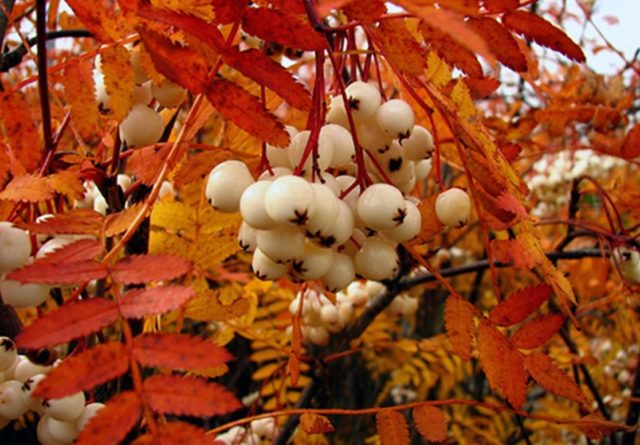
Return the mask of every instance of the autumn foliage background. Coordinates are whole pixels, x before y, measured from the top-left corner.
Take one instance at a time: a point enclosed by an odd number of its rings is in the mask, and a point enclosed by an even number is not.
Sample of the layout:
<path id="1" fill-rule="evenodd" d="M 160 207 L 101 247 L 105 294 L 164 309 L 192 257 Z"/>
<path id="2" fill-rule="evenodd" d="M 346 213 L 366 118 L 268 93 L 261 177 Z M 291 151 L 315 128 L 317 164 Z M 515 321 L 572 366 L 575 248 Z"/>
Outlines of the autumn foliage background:
<path id="1" fill-rule="evenodd" d="M 610 257 L 615 248 L 638 250 L 640 128 L 637 123 L 640 63 L 627 59 L 605 39 L 579 46 L 561 30 L 567 14 L 562 2 L 513 0 L 395 0 L 393 9 L 376 0 L 178 1 L 163 0 L 81 1 L 35 1 L 2 1 L 0 15 L 8 17 L 0 65 L 0 218 L 30 231 L 35 250 L 40 239 L 63 234 L 90 235 L 10 274 L 12 280 L 56 286 L 41 307 L 15 310 L 4 304 L 0 313 L 0 334 L 14 337 L 22 352 L 46 364 L 63 359 L 38 388 L 40 397 L 54 398 L 80 391 L 108 406 L 78 435 L 78 444 L 214 443 L 217 434 L 260 418 L 274 417 L 279 427 L 265 443 L 507 443 L 634 443 L 640 408 L 637 285 Z M 319 284 L 259 281 L 250 271 L 250 258 L 236 242 L 241 216 L 214 211 L 204 196 L 205 177 L 214 166 L 228 159 L 241 159 L 256 172 L 264 170 L 263 144 L 287 145 L 284 123 L 301 129 L 320 124 L 330 98 L 355 79 L 374 80 L 388 98 L 401 97 L 412 105 L 417 121 L 434 134 L 433 171 L 411 193 L 421 201 L 422 228 L 419 237 L 400 247 L 403 271 L 356 313 L 348 327 L 322 347 L 301 342 L 299 317 L 288 309 L 297 292 Z M 131 149 L 121 144 L 117 126 L 131 109 L 135 76 L 132 53 L 146 76 L 158 84 L 169 79 L 190 92 L 178 107 L 161 109 L 165 130 L 160 143 Z M 454 185 L 468 190 L 474 204 L 471 221 L 462 228 L 444 228 L 434 216 L 434 199 L 439 192 Z M 34 443 L 37 415 L 30 413 L 0 430 L 0 443 Z M 589 69 L 586 51 L 606 51 L 625 60 L 619 74 L 605 77 Z M 84 197 L 86 181 L 94 182 L 108 203 L 107 216 L 73 205 Z M 418 312 L 410 317 L 399 317 L 387 308 L 403 291 L 419 299 Z M 92 70 L 98 54 L 110 102 L 109 110 L 98 107 Z M 574 166 L 580 150 L 592 164 L 579 174 L 553 173 Z M 589 27 L 595 2 L 579 0 L 579 20 Z M 118 173 L 130 174 L 134 185 L 124 194 L 115 181 Z M 170 181 L 176 193 L 160 196 L 164 181 Z M 36 223 L 43 213 L 56 216 Z"/>

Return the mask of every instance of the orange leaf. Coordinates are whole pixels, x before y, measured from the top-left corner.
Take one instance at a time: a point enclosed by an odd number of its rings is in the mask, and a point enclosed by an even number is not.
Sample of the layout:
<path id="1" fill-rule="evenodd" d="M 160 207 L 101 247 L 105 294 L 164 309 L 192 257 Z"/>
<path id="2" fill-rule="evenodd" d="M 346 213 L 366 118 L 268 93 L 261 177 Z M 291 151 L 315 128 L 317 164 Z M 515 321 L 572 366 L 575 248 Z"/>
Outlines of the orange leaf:
<path id="1" fill-rule="evenodd" d="M 478 347 L 480 362 L 492 389 L 499 391 L 511 404 L 514 408 L 519 409 L 524 402 L 527 388 L 527 379 L 522 354 L 514 348 L 507 338 L 487 319 L 482 319 L 478 328 Z"/>
<path id="2" fill-rule="evenodd" d="M 162 414 L 170 414 L 202 417 L 227 414 L 239 409 L 241 405 L 232 393 L 220 385 L 213 383 L 208 383 L 202 379 L 190 378 L 168 375 L 155 375 L 146 379 L 143 384 L 143 399 L 153 411 Z"/>
<path id="3" fill-rule="evenodd" d="M 4 143 L 0 142 L 0 183 L 5 184 L 9 174 L 10 170 L 10 160 L 6 150 L 9 150 Z"/>
<path id="4" fill-rule="evenodd" d="M 211 439 L 207 434 L 206 430 L 184 422 L 170 422 L 160 425 L 155 436 L 147 434 L 138 437 L 130 445 L 212 445 Z"/>
<path id="5" fill-rule="evenodd" d="M 133 68 L 130 59 L 129 51 L 125 47 L 118 45 L 113 46 L 107 46 L 101 49 L 101 70 L 104 76 L 104 82 L 109 98 L 109 109 L 112 111 L 114 119 L 120 121 L 127 116 L 133 104 L 133 93 L 135 85 Z"/>
<path id="6" fill-rule="evenodd" d="M 327 417 L 309 412 L 304 412 L 300 418 L 300 423 L 304 431 L 309 435 L 329 433 L 335 430 L 333 426 Z"/>
<path id="7" fill-rule="evenodd" d="M 468 360 L 472 357 L 473 345 L 474 318 L 476 314 L 476 310 L 474 306 L 457 294 L 452 294 L 447 299 L 445 307 L 444 319 L 447 336 L 452 345 L 454 350 L 463 360 Z"/>
<path id="8" fill-rule="evenodd" d="M 525 358 L 525 364 L 529 373 L 533 379 L 548 391 L 565 398 L 583 404 L 587 404 L 588 400 L 578 385 L 566 373 L 559 369 L 552 359 L 547 355 L 540 353 L 533 353 Z"/>
<path id="9" fill-rule="evenodd" d="M 515 9 L 519 7 L 519 0 L 483 0 L 483 3 L 486 9 L 491 13 L 501 12 L 506 10 Z"/>
<path id="10" fill-rule="evenodd" d="M 627 426 L 623 424 L 607 420 L 598 412 L 594 412 L 573 423 L 576 426 L 589 438 L 595 440 L 601 440 L 606 436 L 621 430 L 632 431 L 637 427 L 633 426 Z"/>
<path id="11" fill-rule="evenodd" d="M 442 410 L 435 406 L 421 405 L 414 408 L 412 412 L 413 419 L 417 430 L 427 441 L 434 442 L 444 442 L 448 437 L 447 420 Z"/>
<path id="12" fill-rule="evenodd" d="M 142 405 L 138 396 L 133 391 L 126 391 L 117 395 L 105 403 L 106 406 L 102 409 L 91 419 L 80 433 L 74 443 L 77 445 L 111 445 L 119 443 L 126 437 L 129 432 L 138 422 L 142 414 Z"/>
<path id="13" fill-rule="evenodd" d="M 93 239 L 80 239 L 80 240 L 67 244 L 43 257 L 36 260 L 33 264 L 60 263 L 73 263 L 95 259 L 99 255 L 104 251 L 104 247 L 97 241 Z"/>
<path id="14" fill-rule="evenodd" d="M 262 140 L 277 146 L 287 146 L 289 142 L 289 135 L 285 130 L 283 124 L 278 121 L 276 117 L 267 110 L 258 98 L 237 85 L 224 79 L 218 78 L 212 82 L 206 92 L 207 97 L 213 106 L 225 117 L 244 130 Z"/>
<path id="15" fill-rule="evenodd" d="M 138 284 L 153 281 L 170 280 L 185 274 L 191 270 L 191 263 L 179 256 L 166 254 L 157 254 L 155 255 L 131 255 L 117 262 L 113 269 L 112 276 L 115 282 L 126 284 Z"/>
<path id="16" fill-rule="evenodd" d="M 0 96 L 0 120 L 3 125 L 9 148 L 15 158 L 19 161 L 26 171 L 34 171 L 41 159 L 43 151 L 43 144 L 36 126 L 31 117 L 29 110 L 31 109 L 24 97 L 21 93 L 2 93 Z M 15 174 L 24 172 L 13 172 Z"/>
<path id="17" fill-rule="evenodd" d="M 46 177 L 28 174 L 19 176 L 13 178 L 0 194 L 0 199 L 4 199 L 17 202 L 41 202 L 53 198 L 55 192 L 51 187 Z"/>
<path id="18" fill-rule="evenodd" d="M 153 31 L 139 27 L 138 31 L 145 48 L 150 55 L 156 69 L 162 74 L 170 80 L 182 86 L 195 94 L 199 94 L 205 92 L 209 70 L 209 66 L 201 55 L 189 47 L 178 45 L 174 45 L 170 39 Z M 181 60 L 179 64 L 174 63 L 177 60 Z"/>
<path id="19" fill-rule="evenodd" d="M 65 305 L 36 319 L 33 323 L 25 328 L 16 338 L 16 342 L 20 348 L 35 349 L 60 344 L 95 332 L 117 320 L 119 315 L 117 306 L 113 301 L 103 298 L 94 298 Z"/>
<path id="20" fill-rule="evenodd" d="M 517 10 L 519 11 L 508 11 L 502 17 L 502 23 L 508 28 L 543 46 L 547 47 L 564 55 L 578 62 L 584 62 L 586 59 L 582 49 L 569 38 L 563 31 L 537 15 L 526 11 Z"/>
<path id="21" fill-rule="evenodd" d="M 513 264 L 514 267 L 518 269 L 531 269 L 537 265 L 536 259 L 526 250 L 518 239 L 500 240 L 495 239 L 491 241 L 491 251 L 494 259 L 504 264 Z"/>
<path id="22" fill-rule="evenodd" d="M 516 199 L 513 195 L 505 190 L 497 196 L 495 201 L 497 206 L 501 209 L 511 213 L 518 217 L 523 218 L 527 218 L 528 214 L 521 202 Z"/>
<path id="23" fill-rule="evenodd" d="M 520 50 L 518 45 L 511 33 L 495 20 L 487 17 L 483 18 L 475 18 L 471 17 L 467 22 L 485 41 L 492 52 L 499 61 L 506 66 L 517 72 L 527 72 L 527 62 L 525 57 Z"/>
<path id="24" fill-rule="evenodd" d="M 488 193 L 483 189 L 477 187 L 474 193 L 474 197 L 477 203 L 481 204 L 481 208 L 485 211 L 480 212 L 481 217 L 493 230 L 505 230 L 511 227 L 516 221 L 516 216 L 514 213 L 504 209 L 499 205 L 495 196 Z"/>
<path id="25" fill-rule="evenodd" d="M 249 8 L 245 13 L 242 20 L 243 30 L 264 40 L 272 41 L 291 48 L 314 51 L 323 49 L 328 45 L 323 35 L 315 31 L 308 21 L 305 15 L 297 15 L 274 9 L 260 7 L 258 8 Z"/>
<path id="26" fill-rule="evenodd" d="M 143 205 L 141 201 L 117 213 L 113 213 L 106 216 L 104 223 L 104 234 L 108 237 L 110 237 L 126 231 L 137 216 Z"/>
<path id="27" fill-rule="evenodd" d="M 376 421 L 377 431 L 380 437 L 380 441 L 382 445 L 408 445 L 410 442 L 408 427 L 405 417 L 402 413 L 388 409 L 379 411 L 376 415 Z"/>
<path id="28" fill-rule="evenodd" d="M 70 262 L 60 263 L 41 262 L 37 261 L 12 272 L 7 277 L 22 283 L 32 283 L 56 285 L 73 285 L 88 282 L 92 280 L 105 278 L 108 274 L 108 266 L 92 260 L 82 260 Z"/>
<path id="29" fill-rule="evenodd" d="M 270 89 L 280 96 L 289 104 L 297 109 L 307 111 L 311 109 L 311 98 L 307 89 L 293 77 L 289 71 L 259 50 L 251 49 L 240 52 L 235 47 L 224 53 L 224 61 L 242 74 L 260 84 Z"/>
<path id="30" fill-rule="evenodd" d="M 134 338 L 132 352 L 135 359 L 144 366 L 150 366 L 185 370 L 214 368 L 224 364 L 234 358 L 225 349 L 208 340 L 193 336 L 176 334 L 156 333 L 147 333 Z"/>
<path id="31" fill-rule="evenodd" d="M 501 84 L 497 79 L 491 77 L 477 78 L 473 78 L 469 77 L 464 79 L 466 84 L 469 89 L 472 99 L 476 100 L 485 99 L 495 92 L 499 88 Z"/>
<path id="32" fill-rule="evenodd" d="M 626 135 L 624 139 L 623 139 L 620 156 L 626 159 L 632 159 L 640 156 L 640 125 L 635 125 Z"/>
<path id="33" fill-rule="evenodd" d="M 553 337 L 563 325 L 565 318 L 559 314 L 547 314 L 531 321 L 522 326 L 511 338 L 512 343 L 516 348 L 523 349 L 534 349 L 544 344 Z"/>
<path id="34" fill-rule="evenodd" d="M 130 173 L 144 184 L 148 185 L 152 185 L 155 181 L 160 170 L 164 164 L 171 149 L 173 144 L 168 143 L 164 144 L 148 146 L 135 150 L 133 154 L 128 158 L 127 162 L 126 171 Z M 188 149 L 188 144 L 181 144 L 178 148 L 172 162 L 167 165 L 172 169 L 177 163 L 183 154 Z"/>
<path id="35" fill-rule="evenodd" d="M 38 384 L 33 394 L 36 397 L 41 397 L 46 399 L 63 397 L 81 391 L 90 390 L 98 385 L 105 383 L 127 372 L 129 365 L 129 353 L 121 342 L 109 342 L 99 344 L 68 357 L 46 374 L 46 378 Z"/>
<path id="36" fill-rule="evenodd" d="M 388 62 L 394 67 L 407 74 L 420 75 L 426 67 L 426 56 L 425 51 L 407 28 L 403 19 L 396 20 L 385 20 L 380 22 L 378 28 L 370 27 L 366 30 L 375 37 L 377 43 Z"/>
<path id="37" fill-rule="evenodd" d="M 69 234 L 94 234 L 100 231 L 104 217 L 100 214 L 90 209 L 74 209 L 62 214 L 57 214 L 53 217 L 49 218 L 42 222 L 21 224 L 20 226 L 27 229 L 33 233 L 46 235 Z"/>
<path id="38" fill-rule="evenodd" d="M 552 292 L 552 286 L 543 283 L 535 286 L 526 287 L 514 292 L 492 309 L 490 316 L 491 321 L 501 326 L 509 326 L 522 321 L 526 318 L 546 301 L 548 300 Z"/>
<path id="39" fill-rule="evenodd" d="M 48 185 L 57 193 L 65 196 L 70 199 L 81 199 L 85 192 L 82 182 L 78 176 L 70 171 L 62 171 L 57 173 L 47 176 Z"/>
<path id="40" fill-rule="evenodd" d="M 98 123 L 100 119 L 96 97 L 92 63 L 86 59 L 74 59 L 65 67 L 63 79 L 65 97 L 71 108 L 71 118 L 81 135 L 86 138 L 93 137 L 98 130 Z"/>
<path id="41" fill-rule="evenodd" d="M 473 78 L 483 78 L 483 73 L 482 68 L 475 55 L 469 50 L 451 37 L 445 32 L 439 28 L 425 23 L 421 23 L 420 30 L 426 41 L 434 51 L 450 64 L 455 66 Z"/>
<path id="42" fill-rule="evenodd" d="M 174 175 L 174 185 L 179 188 L 184 185 L 189 184 L 208 175 L 215 166 L 226 160 L 234 159 L 234 153 L 229 150 L 222 148 L 217 148 L 213 150 L 197 153 L 189 158 L 185 163 L 181 165 Z"/>
<path id="43" fill-rule="evenodd" d="M 127 292 L 121 302 L 120 309 L 123 316 L 127 318 L 142 318 L 148 315 L 165 313 L 178 308 L 195 295 L 194 289 L 190 287 L 178 286 L 163 286 L 146 289 L 137 289 Z"/>
<path id="44" fill-rule="evenodd" d="M 83 0 L 70 0 L 66 2 L 74 13 L 93 35 L 98 40 L 103 43 L 108 43 L 112 42 L 119 37 L 118 27 L 121 26 L 116 19 L 115 10 L 115 5 L 109 8 L 106 6 L 111 2 L 87 2 Z"/>
<path id="45" fill-rule="evenodd" d="M 435 201 L 438 195 L 432 195 L 431 197 L 421 200 L 418 206 L 421 216 L 422 225 L 419 237 L 426 241 L 427 241 L 432 239 L 444 229 L 444 225 L 441 224 L 436 216 L 435 209 Z"/>

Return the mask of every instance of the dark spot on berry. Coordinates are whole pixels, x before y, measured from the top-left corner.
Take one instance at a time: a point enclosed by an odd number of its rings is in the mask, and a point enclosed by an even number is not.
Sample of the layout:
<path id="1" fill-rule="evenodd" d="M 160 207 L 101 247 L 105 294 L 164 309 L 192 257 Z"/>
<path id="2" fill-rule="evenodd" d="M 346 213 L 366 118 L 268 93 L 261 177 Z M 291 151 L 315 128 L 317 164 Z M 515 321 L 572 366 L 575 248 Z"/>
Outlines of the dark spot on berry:
<path id="1" fill-rule="evenodd" d="M 291 267 L 294 272 L 300 274 L 304 274 L 307 270 L 307 269 L 303 267 L 305 263 L 301 260 L 297 261 L 294 260 Z"/>
<path id="2" fill-rule="evenodd" d="M 366 232 L 366 236 L 368 237 L 375 236 L 377 233 L 377 231 L 371 228 L 367 227 L 364 229 Z"/>
<path id="3" fill-rule="evenodd" d="M 400 157 L 395 159 L 390 159 L 388 163 L 388 167 L 390 172 L 395 172 L 400 170 L 403 164 L 403 159 L 404 158 Z"/>
<path id="4" fill-rule="evenodd" d="M 309 218 L 308 217 L 308 211 L 304 210 L 301 212 L 295 209 L 294 214 L 294 218 L 293 218 L 288 221 L 292 223 L 292 224 L 301 226 L 306 224 Z"/>
<path id="5" fill-rule="evenodd" d="M 320 242 L 321 246 L 326 247 L 331 247 L 335 244 L 336 240 L 334 236 L 331 235 L 327 237 L 320 237 Z"/>
<path id="6" fill-rule="evenodd" d="M 397 209 L 397 213 L 395 217 L 393 219 L 397 224 L 398 225 L 402 224 L 407 215 L 407 213 L 406 209 Z"/>
<path id="7" fill-rule="evenodd" d="M 378 149 L 378 151 L 380 154 L 384 154 L 386 152 L 390 149 L 390 146 L 385 144 L 384 146 Z"/>
<path id="8" fill-rule="evenodd" d="M 360 100 L 355 98 L 350 98 L 352 97 L 348 98 L 348 106 L 353 110 L 359 110 L 360 102 Z"/>
<path id="9" fill-rule="evenodd" d="M 403 140 L 409 138 L 411 133 L 410 130 L 408 130 L 404 133 L 400 133 L 398 136 L 399 143 L 401 144 Z"/>
<path id="10" fill-rule="evenodd" d="M 11 339 L 5 338 L 0 342 L 0 346 L 6 350 L 7 351 L 15 349 L 15 345 L 13 341 Z"/>

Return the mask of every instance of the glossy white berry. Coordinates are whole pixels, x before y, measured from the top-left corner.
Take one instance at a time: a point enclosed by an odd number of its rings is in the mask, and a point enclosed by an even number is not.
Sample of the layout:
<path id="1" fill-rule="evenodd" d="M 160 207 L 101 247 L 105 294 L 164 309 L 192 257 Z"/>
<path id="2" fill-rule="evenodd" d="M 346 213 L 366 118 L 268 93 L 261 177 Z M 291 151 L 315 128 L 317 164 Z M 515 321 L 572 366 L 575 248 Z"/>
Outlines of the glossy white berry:
<path id="1" fill-rule="evenodd" d="M 305 226 L 307 235 L 311 238 L 319 238 L 328 233 L 331 228 L 335 223 L 339 213 L 339 200 L 331 189 L 326 185 L 318 183 L 312 183 L 314 194 L 314 199 L 313 208 L 310 216 Z"/>
<path id="2" fill-rule="evenodd" d="M 11 338 L 2 336 L 4 337 L 0 337 L 0 373 L 10 368 L 12 364 L 13 364 L 17 357 L 17 349 L 15 344 Z"/>
<path id="3" fill-rule="evenodd" d="M 399 225 L 391 229 L 382 232 L 385 238 L 398 243 L 406 242 L 412 239 L 420 233 L 421 225 L 421 215 L 416 205 L 410 201 L 406 200 L 406 216 L 403 222 Z"/>
<path id="4" fill-rule="evenodd" d="M 76 426 L 76 422 L 63 421 L 57 420 L 52 417 L 46 414 L 43 418 L 44 418 L 47 424 L 46 426 L 52 438 L 60 442 L 67 443 L 72 443 L 75 439 L 79 432 Z"/>
<path id="5" fill-rule="evenodd" d="M 120 123 L 120 137 L 129 147 L 135 147 L 146 146 L 158 142 L 161 137 L 164 130 L 164 123 L 159 113 L 143 104 L 134 104 L 127 117 Z"/>
<path id="6" fill-rule="evenodd" d="M 430 158 L 434 150 L 434 145 L 433 138 L 430 132 L 422 126 L 415 125 L 409 137 L 402 139 L 400 143 L 407 158 L 416 161 Z"/>
<path id="7" fill-rule="evenodd" d="M 409 137 L 414 126 L 415 122 L 415 116 L 411 107 L 408 103 L 400 99 L 392 99 L 381 105 L 377 111 L 376 118 L 381 131 L 387 135 L 401 140 Z"/>
<path id="8" fill-rule="evenodd" d="M 102 195 L 97 195 L 99 196 L 96 196 L 93 202 L 93 210 L 98 213 L 102 215 L 106 215 L 108 210 L 109 206 L 106 200 Z"/>
<path id="9" fill-rule="evenodd" d="M 52 253 L 73 242 L 73 239 L 67 236 L 57 236 L 47 241 L 40 247 L 35 256 L 36 259 L 43 258 Z"/>
<path id="10" fill-rule="evenodd" d="M 47 420 L 48 416 L 44 415 L 46 416 L 41 417 L 38 423 L 37 428 L 37 438 L 40 445 L 67 445 L 67 443 L 63 442 L 57 440 L 52 437 L 48 428 L 48 422 Z"/>
<path id="11" fill-rule="evenodd" d="M 470 217 L 471 205 L 470 199 L 468 195 L 464 190 L 457 188 L 452 188 L 439 194 L 435 203 L 435 212 L 438 219 L 443 225 L 455 227 L 460 227 L 467 223 Z"/>
<path id="12" fill-rule="evenodd" d="M 79 392 L 62 398 L 52 399 L 47 399 L 42 402 L 42 405 L 45 413 L 58 420 L 63 421 L 73 421 L 80 417 L 84 409 L 85 403 L 85 396 L 83 392 Z"/>
<path id="13" fill-rule="evenodd" d="M 278 430 L 276 422 L 274 418 L 262 418 L 264 419 L 253 420 L 250 425 L 252 432 L 256 434 L 262 438 L 270 439 L 274 437 Z"/>
<path id="14" fill-rule="evenodd" d="M 11 419 L 15 419 L 23 415 L 28 409 L 28 404 L 26 399 L 25 399 L 21 389 L 23 383 L 16 380 L 9 380 L 4 382 L 0 383 L 0 416 Z"/>
<path id="15" fill-rule="evenodd" d="M 96 69 L 93 72 L 93 77 L 95 88 L 95 96 L 99 106 L 100 110 L 104 111 L 109 110 L 110 104 L 109 96 L 107 92 L 105 83 L 104 76 L 100 70 Z"/>
<path id="16" fill-rule="evenodd" d="M 289 135 L 290 139 L 289 145 L 285 147 L 279 147 L 269 144 L 266 145 L 266 154 L 269 164 L 272 168 L 277 167 L 282 167 L 291 168 L 292 165 L 289 156 L 290 146 L 293 139 L 298 133 L 297 129 L 295 127 L 287 125 L 285 129 Z"/>
<path id="17" fill-rule="evenodd" d="M 82 413 L 80 417 L 75 421 L 76 427 L 78 431 L 82 431 L 88 423 L 99 411 L 105 407 L 104 403 L 95 402 L 93 403 L 87 404 L 84 408 Z"/>
<path id="18" fill-rule="evenodd" d="M 320 279 L 325 274 L 329 271 L 333 261 L 333 251 L 330 249 L 316 246 L 313 242 L 305 242 L 302 255 L 293 260 L 292 266 L 292 270 L 296 277 L 306 280 Z"/>
<path id="19" fill-rule="evenodd" d="M 44 302 L 49 295 L 50 287 L 42 284 L 34 284 L 30 283 L 22 284 L 18 281 L 2 278 L 0 281 L 0 290 L 4 303 L 12 306 L 15 308 L 22 308 L 38 306 Z M 1 362 L 0 369 L 1 371 Z"/>
<path id="20" fill-rule="evenodd" d="M 417 180 L 424 180 L 429 174 L 431 170 L 432 166 L 432 159 L 423 159 L 415 162 L 415 173 Z"/>
<path id="21" fill-rule="evenodd" d="M 338 168 L 346 166 L 355 159 L 355 148 L 351 133 L 343 127 L 337 124 L 327 124 L 322 127 L 320 133 L 320 138 L 327 138 L 331 143 L 333 147 L 333 152 L 330 164 L 331 167 Z"/>
<path id="22" fill-rule="evenodd" d="M 168 108 L 178 107 L 186 96 L 186 89 L 170 81 L 166 81 L 161 84 L 152 83 L 151 88 L 151 92 L 161 106 Z"/>
<path id="23" fill-rule="evenodd" d="M 357 274 L 365 278 L 378 281 L 393 278 L 399 270 L 399 259 L 396 252 L 395 245 L 387 241 L 375 237 L 365 240 L 360 249 L 356 254 L 354 258 L 355 269 Z"/>
<path id="24" fill-rule="evenodd" d="M 152 98 L 151 87 L 150 82 L 146 82 L 141 85 L 137 85 L 134 87 L 132 101 L 135 105 L 136 104 L 148 105 Z"/>
<path id="25" fill-rule="evenodd" d="M 31 362 L 28 358 L 24 357 L 16 366 L 14 373 L 14 378 L 24 383 L 29 379 L 38 374 L 42 374 L 48 372 L 51 368 L 51 366 L 45 366 L 41 365 Z"/>
<path id="26" fill-rule="evenodd" d="M 358 215 L 367 227 L 376 230 L 388 230 L 402 223 L 406 215 L 406 204 L 402 193 L 396 188 L 388 184 L 374 184 L 365 189 L 358 199 L 357 207 Z"/>
<path id="27" fill-rule="evenodd" d="M 311 133 L 308 129 L 298 133 L 292 140 L 288 152 L 289 160 L 292 168 L 296 168 L 301 162 L 307 146 Z M 332 159 L 334 149 L 331 139 L 320 134 L 317 141 L 317 156 L 316 160 L 318 169 L 322 171 L 329 167 Z M 314 153 L 312 151 L 305 160 L 303 168 L 303 173 L 308 176 L 312 174 Z"/>
<path id="28" fill-rule="evenodd" d="M 388 145 L 392 142 L 392 137 L 384 133 L 379 127 L 375 119 L 370 119 L 362 122 L 359 122 L 356 126 L 356 133 L 360 146 L 372 153 L 384 151 Z"/>
<path id="29" fill-rule="evenodd" d="M 314 344 L 320 346 L 324 346 L 328 345 L 330 337 L 328 331 L 324 327 L 320 326 L 314 326 L 309 328 L 307 336 L 309 341 Z"/>
<path id="30" fill-rule="evenodd" d="M 355 279 L 355 267 L 352 258 L 346 254 L 334 253 L 331 266 L 324 276 L 321 279 L 326 289 L 332 292 L 336 292 L 345 288 Z"/>
<path id="31" fill-rule="evenodd" d="M 126 193 L 132 183 L 132 180 L 130 176 L 126 174 L 118 174 L 117 177 L 117 185 L 122 189 L 123 193 Z"/>
<path id="32" fill-rule="evenodd" d="M 42 410 L 42 398 L 35 398 L 31 395 L 35 390 L 40 382 L 46 377 L 46 374 L 42 373 L 41 374 L 37 374 L 31 377 L 24 382 L 21 389 L 26 400 L 29 405 L 29 409 L 36 411 Z"/>
<path id="33" fill-rule="evenodd" d="M 612 262 L 618 266 L 621 274 L 626 280 L 632 283 L 640 284 L 640 252 L 624 247 L 618 247 L 613 250 L 612 257 Z"/>
<path id="34" fill-rule="evenodd" d="M 216 166 L 209 175 L 205 193 L 211 204 L 220 211 L 229 213 L 238 211 L 241 197 L 247 187 L 254 183 L 253 177 L 245 164 L 239 161 L 230 160 L 232 161 L 226 161 Z"/>
<path id="35" fill-rule="evenodd" d="M 276 280 L 284 276 L 288 270 L 286 265 L 277 263 L 268 257 L 258 248 L 253 252 L 252 263 L 252 268 L 255 275 L 262 280 Z"/>
<path id="36" fill-rule="evenodd" d="M 347 104 L 351 111 L 353 118 L 361 122 L 367 120 L 375 115 L 381 105 L 381 96 L 378 90 L 374 85 L 361 81 L 357 81 L 350 84 L 346 89 L 346 93 L 348 102 Z"/>
<path id="37" fill-rule="evenodd" d="M 256 238 L 258 249 L 272 260 L 276 262 L 283 263 L 302 256 L 305 242 L 304 234 L 295 228 L 288 226 L 279 226 L 269 230 L 258 230 Z"/>
<path id="38" fill-rule="evenodd" d="M 259 181 L 267 180 L 268 181 L 272 181 L 278 178 L 283 176 L 292 175 L 293 171 L 287 167 L 272 167 L 271 171 L 267 170 L 263 171 L 258 178 Z"/>
<path id="39" fill-rule="evenodd" d="M 257 246 L 257 230 L 249 225 L 245 222 L 243 222 L 240 227 L 238 235 L 238 242 L 240 246 L 244 251 L 249 253 L 254 252 Z"/>
<path id="40" fill-rule="evenodd" d="M 349 123 L 347 114 L 343 99 L 341 95 L 338 95 L 331 98 L 326 116 L 326 122 L 339 125 L 346 129 L 349 129 Z"/>
<path id="41" fill-rule="evenodd" d="M 344 200 L 338 200 L 338 214 L 333 225 L 326 231 L 322 233 L 316 241 L 318 244 L 324 247 L 334 247 L 344 245 L 351 236 L 353 232 L 355 224 L 354 216 L 350 207 Z"/>
<path id="42" fill-rule="evenodd" d="M 276 223 L 297 226 L 303 226 L 308 220 L 311 215 L 311 211 L 314 201 L 314 193 L 313 188 L 309 182 L 301 177 L 291 175 L 278 178 L 273 182 L 266 194 L 265 199 L 265 206 L 268 214 Z"/>
<path id="43" fill-rule="evenodd" d="M 268 190 L 272 183 L 271 181 L 259 181 L 250 185 L 243 193 L 240 202 L 240 212 L 244 221 L 254 228 L 261 230 L 266 230 L 275 227 L 276 224 L 267 213 L 265 206 L 265 197 Z"/>
<path id="44" fill-rule="evenodd" d="M 20 267 L 27 263 L 31 252 L 31 244 L 29 234 L 25 231 L 15 227 L 9 222 L 4 221 L 0 223 L 0 273 L 9 271 Z"/>

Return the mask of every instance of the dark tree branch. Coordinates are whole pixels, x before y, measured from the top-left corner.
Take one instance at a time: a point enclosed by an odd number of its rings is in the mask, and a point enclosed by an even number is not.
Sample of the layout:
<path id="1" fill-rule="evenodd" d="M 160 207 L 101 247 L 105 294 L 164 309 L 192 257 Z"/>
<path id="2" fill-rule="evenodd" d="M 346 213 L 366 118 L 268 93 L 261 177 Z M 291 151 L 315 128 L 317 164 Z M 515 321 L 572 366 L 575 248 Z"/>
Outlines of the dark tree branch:
<path id="1" fill-rule="evenodd" d="M 372 299 L 358 319 L 352 324 L 340 335 L 341 339 L 337 346 L 328 351 L 324 351 L 327 356 L 348 349 L 351 341 L 359 337 L 381 312 L 385 310 L 399 293 L 405 291 L 418 285 L 433 282 L 438 279 L 429 272 L 414 276 L 408 276 L 404 275 L 398 279 L 385 282 L 387 289 L 384 293 Z M 313 400 L 322 385 L 321 380 L 326 377 L 328 373 L 316 373 L 303 391 L 301 398 L 296 404 L 295 408 L 305 408 L 310 407 Z M 603 250 L 592 248 L 569 251 L 555 251 L 547 253 L 547 257 L 552 261 L 564 259 L 568 260 L 602 256 Z M 445 277 L 449 277 L 487 270 L 490 266 L 488 260 L 484 259 L 470 264 L 441 270 L 440 274 Z M 292 415 L 288 419 L 274 443 L 278 445 L 284 445 L 288 442 L 298 423 L 299 415 Z M 509 267 L 509 264 L 494 262 L 495 267 Z M 590 379 L 587 369 L 581 369 L 585 375 L 585 380 Z M 329 370 L 336 365 L 334 361 L 327 366 Z M 593 388 L 597 393 L 597 389 L 591 380 Z"/>
<path id="2" fill-rule="evenodd" d="M 0 9 L 0 52 L 2 49 L 5 34 L 8 23 L 8 18 L 5 13 L 10 14 L 12 11 L 16 0 L 1 0 L 2 6 Z M 0 53 L 0 65 L 2 61 L 2 56 Z"/>
<path id="3" fill-rule="evenodd" d="M 46 23 L 46 0 L 36 0 L 37 59 L 38 75 L 38 85 L 42 118 L 44 143 L 44 152 L 45 160 L 53 149 L 52 139 L 51 114 L 49 99 L 47 72 Z"/>

